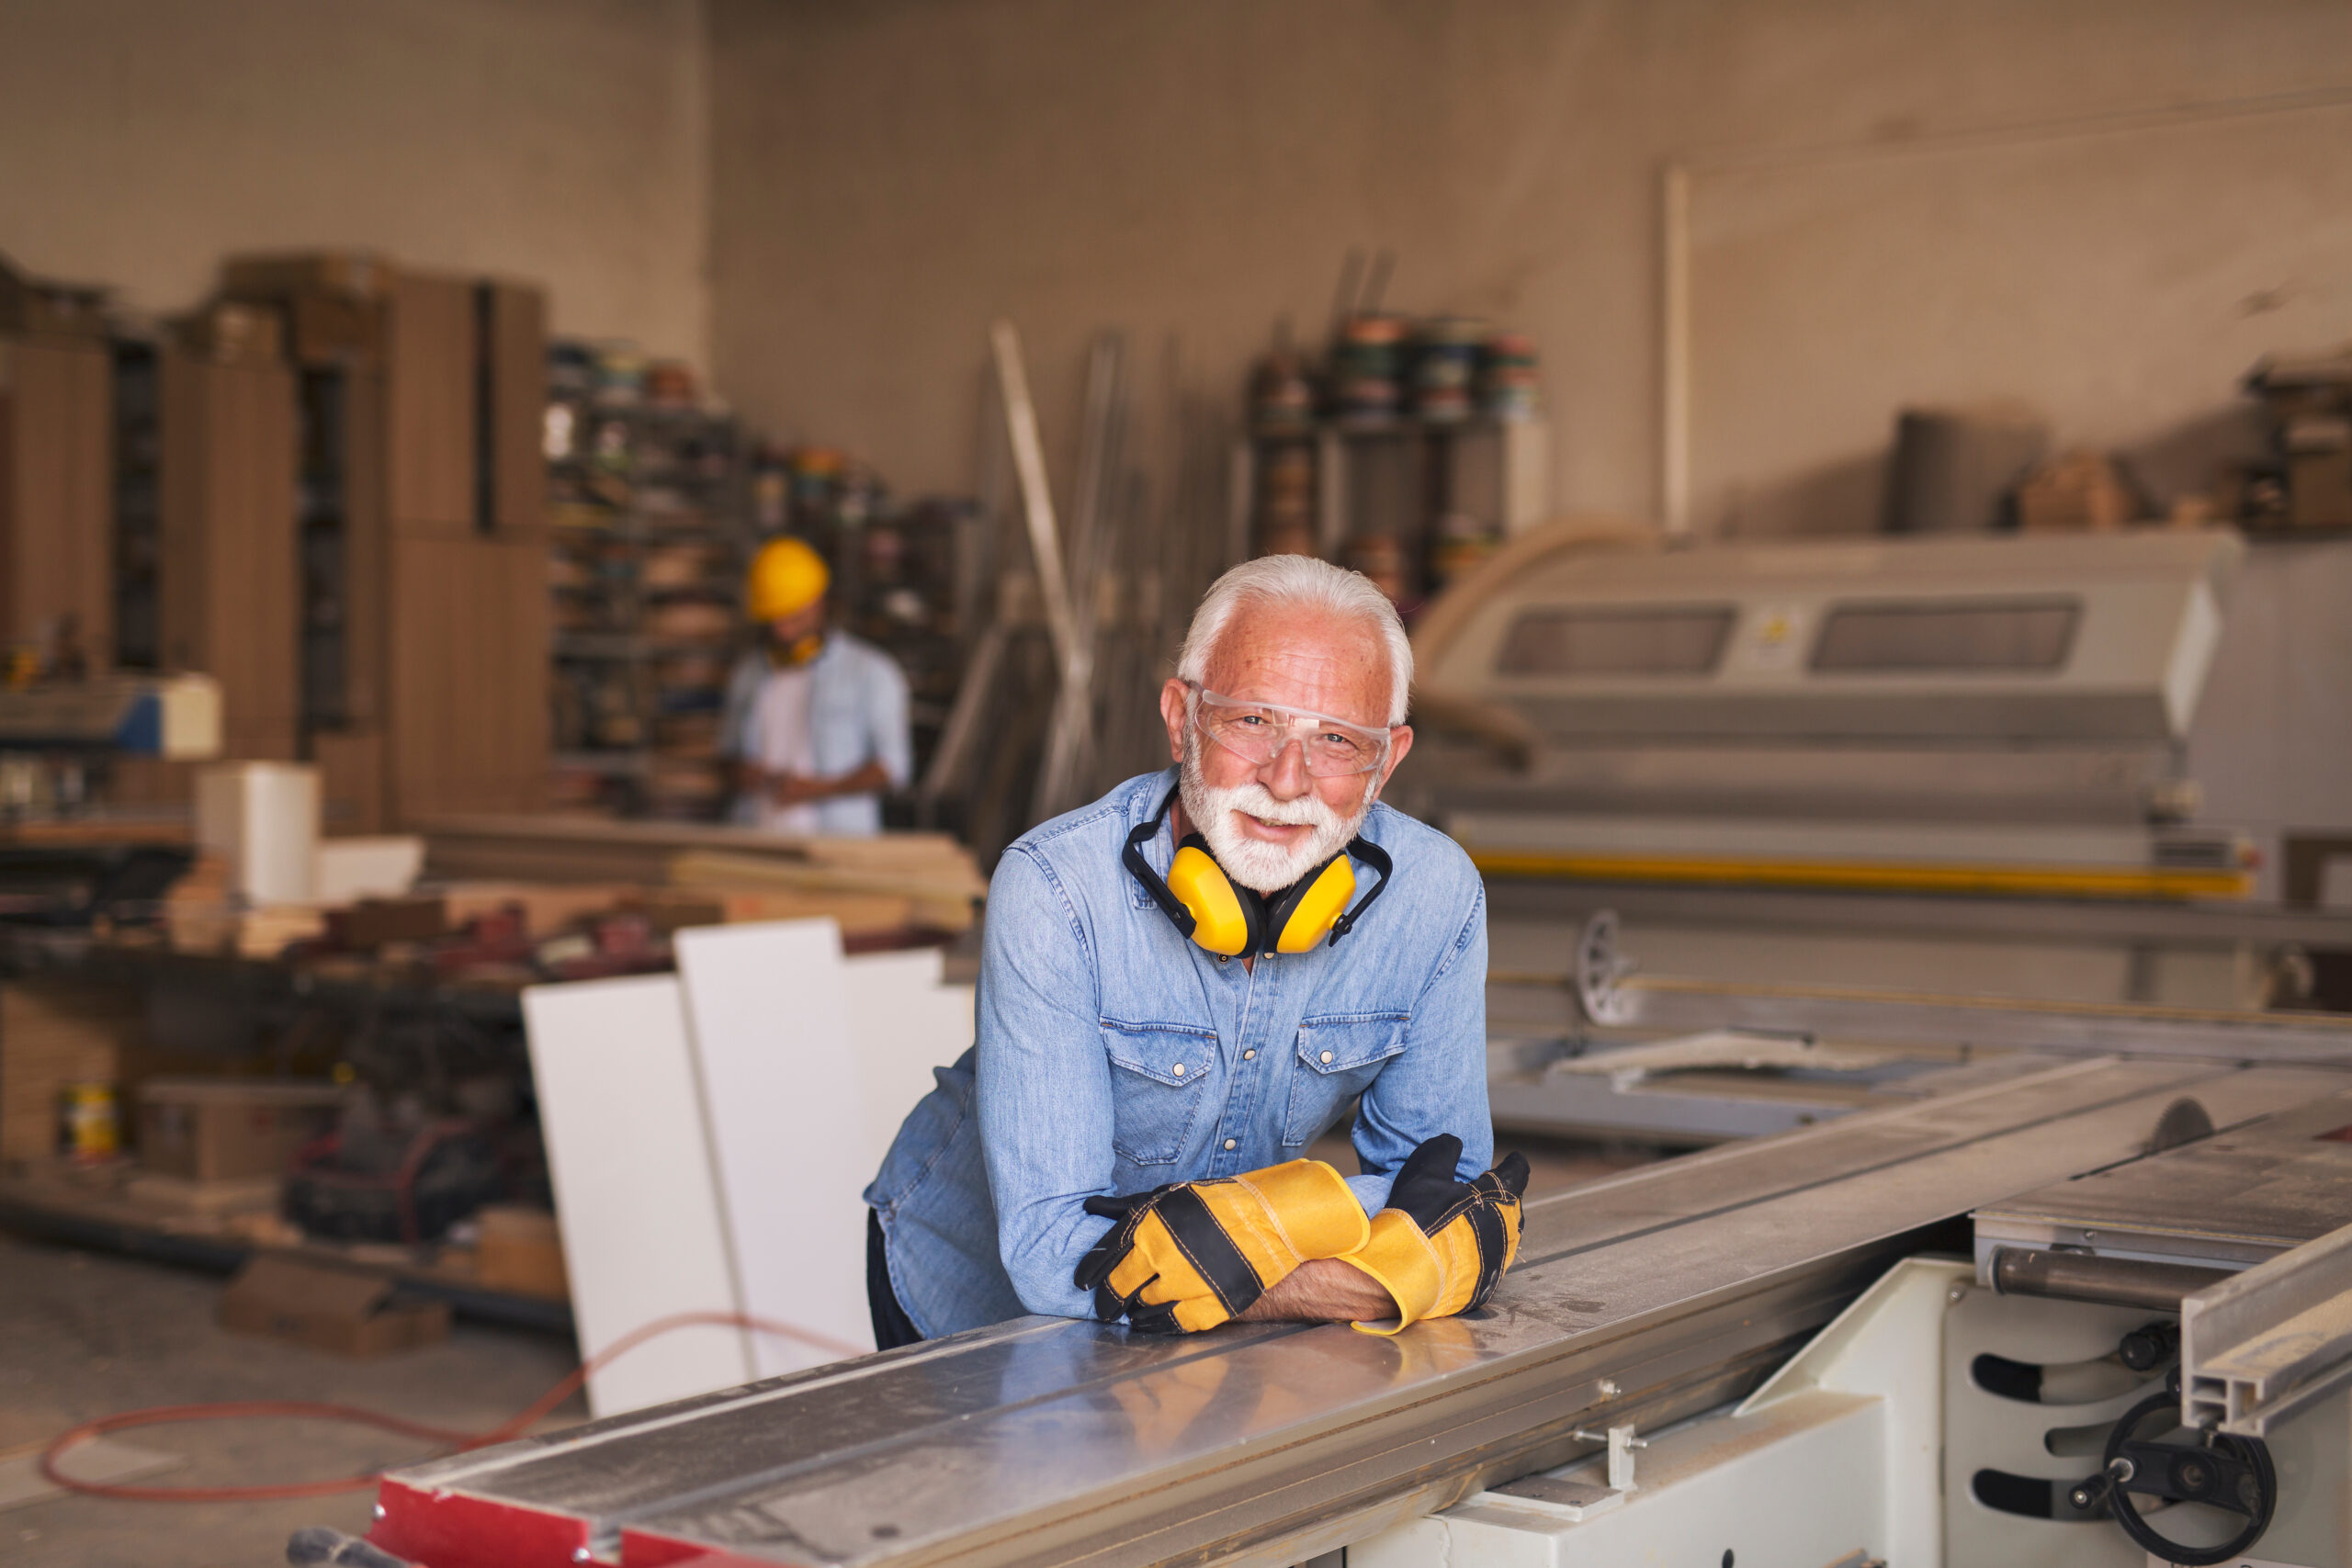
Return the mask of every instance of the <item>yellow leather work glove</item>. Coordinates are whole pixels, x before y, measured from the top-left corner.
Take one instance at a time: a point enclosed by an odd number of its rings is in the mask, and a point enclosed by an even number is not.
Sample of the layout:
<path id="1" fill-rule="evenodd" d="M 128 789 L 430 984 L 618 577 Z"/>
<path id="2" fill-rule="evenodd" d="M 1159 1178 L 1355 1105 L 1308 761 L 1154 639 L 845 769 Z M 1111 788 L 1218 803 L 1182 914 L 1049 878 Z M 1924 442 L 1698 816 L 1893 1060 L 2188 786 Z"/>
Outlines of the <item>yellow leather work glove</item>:
<path id="1" fill-rule="evenodd" d="M 1118 1222 L 1081 1259 L 1073 1274 L 1076 1285 L 1094 1292 L 1096 1314 L 1104 1321 L 1126 1320 L 1137 1330 L 1158 1333 L 1198 1332 L 1235 1319 L 1305 1260 L 1340 1257 L 1363 1245 L 1371 1230 L 1361 1205 L 1334 1168 L 1320 1161 L 1302 1159 L 1234 1177 L 1166 1185 L 1145 1193 L 1086 1200 L 1086 1212 Z"/>
<path id="2" fill-rule="evenodd" d="M 1356 1323 L 1363 1331 L 1391 1336 L 1421 1319 L 1453 1315 L 1486 1302 L 1515 1258 L 1521 1233 L 1521 1201 L 1530 1174 L 1526 1158 L 1515 1151 L 1472 1182 L 1460 1182 L 1453 1175 L 1464 1147 L 1460 1137 L 1443 1134 L 1421 1143 L 1396 1173 L 1387 1206 L 1372 1219 L 1365 1245 L 1340 1257 L 1386 1290 L 1398 1307 L 1398 1320 L 1393 1328 Z"/>

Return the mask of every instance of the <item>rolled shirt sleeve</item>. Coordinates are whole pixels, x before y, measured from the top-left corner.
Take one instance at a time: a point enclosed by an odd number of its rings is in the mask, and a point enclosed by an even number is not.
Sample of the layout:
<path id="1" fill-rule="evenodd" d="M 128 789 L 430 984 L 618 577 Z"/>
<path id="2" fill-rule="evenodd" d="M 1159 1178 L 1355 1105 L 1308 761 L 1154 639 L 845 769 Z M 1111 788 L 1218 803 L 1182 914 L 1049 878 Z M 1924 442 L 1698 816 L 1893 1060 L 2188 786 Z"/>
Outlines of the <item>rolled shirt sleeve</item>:
<path id="1" fill-rule="evenodd" d="M 991 881 L 978 1001 L 977 1093 L 982 1145 L 997 1215 L 1001 1259 L 1021 1300 L 1031 1312 L 1068 1316 L 1091 1316 L 1091 1298 L 1071 1281 L 1076 1264 L 1111 1224 L 1082 1211 L 1085 1198 L 1114 1191 L 1114 1108 L 1109 1063 L 1102 1044 L 1097 984 L 1083 928 L 1066 893 L 1030 852 L 1017 847 L 1003 856 Z"/>

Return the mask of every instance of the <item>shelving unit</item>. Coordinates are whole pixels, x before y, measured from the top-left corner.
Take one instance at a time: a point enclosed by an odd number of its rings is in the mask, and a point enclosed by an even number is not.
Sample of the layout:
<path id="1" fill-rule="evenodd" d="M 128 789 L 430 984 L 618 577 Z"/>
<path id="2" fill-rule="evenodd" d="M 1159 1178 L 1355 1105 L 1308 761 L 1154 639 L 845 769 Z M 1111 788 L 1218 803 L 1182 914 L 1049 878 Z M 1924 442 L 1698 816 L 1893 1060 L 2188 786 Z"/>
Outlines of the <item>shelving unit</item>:
<path id="1" fill-rule="evenodd" d="M 682 819 L 710 819 L 723 813 L 729 791 L 727 766 L 718 754 L 720 712 L 728 678 L 746 635 L 740 609 L 742 572 L 751 538 L 739 434 L 733 422 L 684 407 L 600 404 L 591 389 L 558 384 L 547 423 L 552 531 L 554 795 L 556 805 Z"/>
<path id="2" fill-rule="evenodd" d="M 154 342 L 127 338 L 114 343 L 113 413 L 115 567 L 114 586 L 115 663 L 121 669 L 153 671 L 161 669 L 160 578 L 161 545 L 161 395 L 159 353 Z"/>
<path id="3" fill-rule="evenodd" d="M 1444 547 L 1448 535 L 1464 541 L 1498 540 L 1543 522 L 1550 511 L 1549 431 L 1542 420 L 1479 417 L 1442 421 L 1402 415 L 1381 419 L 1340 417 L 1252 432 L 1236 446 L 1230 527 L 1258 553 L 1307 542 L 1268 537 L 1262 473 L 1285 452 L 1311 454 L 1313 553 L 1377 578 L 1393 573 L 1392 597 L 1416 604 L 1442 583 L 1448 561 Z"/>

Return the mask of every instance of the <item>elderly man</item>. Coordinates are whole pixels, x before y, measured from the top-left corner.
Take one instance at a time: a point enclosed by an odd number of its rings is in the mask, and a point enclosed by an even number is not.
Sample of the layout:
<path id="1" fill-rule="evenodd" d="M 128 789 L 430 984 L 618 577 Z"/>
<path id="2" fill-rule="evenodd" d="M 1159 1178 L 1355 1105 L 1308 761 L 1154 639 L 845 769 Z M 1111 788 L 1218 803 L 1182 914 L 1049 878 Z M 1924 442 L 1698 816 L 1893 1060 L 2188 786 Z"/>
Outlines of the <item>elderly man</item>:
<path id="1" fill-rule="evenodd" d="M 1376 802 L 1408 750 L 1412 651 L 1391 604 L 1366 579 L 1306 557 L 1253 560 L 1224 575 L 1202 601 L 1160 705 L 1176 768 L 1125 782 L 1099 801 L 1035 828 L 1006 851 L 990 885 L 975 1043 L 909 1116 L 870 1188 L 869 1284 L 877 1343 L 884 1348 L 1031 1313 L 1122 1319 L 1146 1331 L 1194 1332 L 1238 1317 L 1408 1323 L 1482 1303 L 1514 1254 L 1526 1165 L 1515 1155 L 1491 1172 L 1483 1017 L 1487 941 L 1483 886 L 1464 852 L 1439 833 Z M 1305 1152 L 1352 1104 L 1360 1175 L 1345 1178 Z"/>

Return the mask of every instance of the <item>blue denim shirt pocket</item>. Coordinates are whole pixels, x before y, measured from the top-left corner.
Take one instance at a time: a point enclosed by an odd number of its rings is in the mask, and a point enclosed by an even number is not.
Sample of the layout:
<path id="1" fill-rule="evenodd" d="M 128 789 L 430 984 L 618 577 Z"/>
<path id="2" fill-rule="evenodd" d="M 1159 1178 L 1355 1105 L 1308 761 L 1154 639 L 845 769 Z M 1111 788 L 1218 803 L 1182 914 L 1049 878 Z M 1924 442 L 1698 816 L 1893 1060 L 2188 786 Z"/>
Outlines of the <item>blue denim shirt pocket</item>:
<path id="1" fill-rule="evenodd" d="M 1346 1105 L 1370 1085 L 1386 1061 L 1403 1052 L 1410 1014 L 1399 1010 L 1309 1017 L 1300 1022 L 1283 1140 L 1286 1148 L 1301 1148 L 1320 1134 Z"/>
<path id="2" fill-rule="evenodd" d="M 1172 1164 L 1183 1150 L 1188 1134 L 1206 1097 L 1203 1085 L 1213 1074 L 1217 1050 L 1216 1032 L 1196 1026 L 1166 1022 L 1132 1022 L 1105 1018 L 1100 1020 L 1106 1054 L 1114 1068 L 1114 1150 L 1132 1165 L 1143 1166 Z"/>

